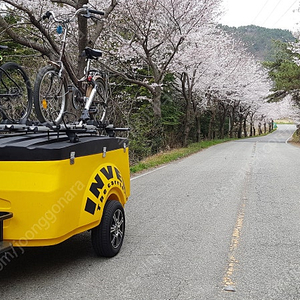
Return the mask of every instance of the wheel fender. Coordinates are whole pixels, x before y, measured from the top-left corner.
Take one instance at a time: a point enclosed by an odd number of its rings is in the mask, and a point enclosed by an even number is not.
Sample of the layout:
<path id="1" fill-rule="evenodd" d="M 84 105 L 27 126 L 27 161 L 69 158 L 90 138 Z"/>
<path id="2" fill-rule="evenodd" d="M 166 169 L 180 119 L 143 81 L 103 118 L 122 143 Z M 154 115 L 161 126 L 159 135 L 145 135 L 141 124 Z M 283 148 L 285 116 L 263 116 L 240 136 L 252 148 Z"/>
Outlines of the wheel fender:
<path id="1" fill-rule="evenodd" d="M 125 185 L 120 170 L 113 164 L 108 163 L 99 166 L 92 174 L 90 178 L 87 183 L 85 191 L 83 195 L 83 201 L 82 205 L 80 222 L 80 226 L 82 226 L 93 223 L 93 227 L 95 222 L 100 223 L 102 216 L 104 207 L 108 199 L 117 200 L 123 205 L 125 204 L 127 198 Z"/>

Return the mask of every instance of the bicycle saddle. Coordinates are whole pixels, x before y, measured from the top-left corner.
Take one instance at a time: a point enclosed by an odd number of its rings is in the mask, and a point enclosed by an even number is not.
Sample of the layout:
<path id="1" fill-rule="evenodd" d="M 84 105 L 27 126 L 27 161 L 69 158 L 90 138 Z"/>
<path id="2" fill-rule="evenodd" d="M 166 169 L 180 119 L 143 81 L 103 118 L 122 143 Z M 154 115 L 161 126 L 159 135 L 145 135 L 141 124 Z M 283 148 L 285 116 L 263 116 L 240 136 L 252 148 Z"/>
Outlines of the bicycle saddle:
<path id="1" fill-rule="evenodd" d="M 99 59 L 97 58 L 102 56 L 102 52 L 101 51 L 96 49 L 92 49 L 88 47 L 86 47 L 82 53 L 82 56 L 86 56 L 89 59 L 94 59 L 96 60 Z"/>

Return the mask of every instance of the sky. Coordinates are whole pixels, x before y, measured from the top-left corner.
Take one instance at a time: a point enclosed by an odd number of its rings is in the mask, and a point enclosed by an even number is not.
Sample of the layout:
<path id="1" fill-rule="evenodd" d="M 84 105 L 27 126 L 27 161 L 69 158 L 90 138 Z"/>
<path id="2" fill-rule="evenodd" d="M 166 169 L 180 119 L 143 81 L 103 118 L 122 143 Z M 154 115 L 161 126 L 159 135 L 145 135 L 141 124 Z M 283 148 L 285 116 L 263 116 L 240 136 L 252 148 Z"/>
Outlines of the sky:
<path id="1" fill-rule="evenodd" d="M 220 21 L 221 24 L 231 26 L 240 27 L 238 26 L 255 25 L 270 28 L 287 29 L 293 32 L 300 30 L 300 13 L 298 10 L 300 7 L 300 0 L 223 0 L 223 6 L 222 4 L 224 14 Z"/>

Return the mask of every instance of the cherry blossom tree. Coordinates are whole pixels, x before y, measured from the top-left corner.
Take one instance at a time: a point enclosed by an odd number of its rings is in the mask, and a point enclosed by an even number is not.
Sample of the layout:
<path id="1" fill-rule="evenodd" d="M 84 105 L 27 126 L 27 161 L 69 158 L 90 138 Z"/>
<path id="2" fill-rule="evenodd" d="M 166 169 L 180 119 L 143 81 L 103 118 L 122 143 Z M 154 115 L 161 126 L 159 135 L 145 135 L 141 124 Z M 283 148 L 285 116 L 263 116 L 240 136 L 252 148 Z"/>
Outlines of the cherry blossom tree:
<path id="1" fill-rule="evenodd" d="M 261 67 L 246 51 L 242 44 L 223 32 L 215 26 L 210 25 L 205 27 L 202 31 L 190 35 L 187 39 L 185 44 L 175 58 L 172 67 L 174 71 L 178 76 L 182 90 L 183 97 L 186 103 L 184 144 L 186 144 L 189 132 L 195 121 L 197 125 L 198 139 L 200 134 L 199 119 L 202 113 L 206 111 L 211 111 L 208 137 L 213 137 L 212 128 L 218 114 L 219 134 L 220 137 L 224 137 L 224 127 L 225 121 L 229 116 L 230 124 L 230 136 L 236 123 L 237 123 L 239 137 L 242 133 L 242 128 L 246 136 L 246 121 L 248 116 L 254 111 L 253 107 L 257 107 L 258 103 L 263 104 L 265 98 L 268 94 L 270 87 L 270 82 L 267 78 L 266 74 Z"/>
<path id="2" fill-rule="evenodd" d="M 189 1 L 175 0 L 122 0 L 115 9 L 109 30 L 106 34 L 107 39 L 109 39 L 108 50 L 111 55 L 112 59 L 117 59 L 117 67 L 114 71 L 130 82 L 142 86 L 148 90 L 151 95 L 150 101 L 152 102 L 154 114 L 157 118 L 161 118 L 161 97 L 165 75 L 170 71 L 169 67 L 175 56 L 189 35 L 200 30 L 204 24 L 212 22 L 215 18 L 219 8 L 220 0 L 193 0 Z M 112 44 L 115 45 L 112 49 Z M 145 68 L 147 71 L 145 75 Z"/>
<path id="3" fill-rule="evenodd" d="M 194 32 L 187 37 L 184 45 L 176 55 L 170 66 L 170 68 L 177 76 L 180 82 L 179 86 L 185 103 L 184 135 L 183 142 L 183 146 L 187 145 L 189 133 L 195 121 L 197 125 L 197 140 L 200 140 L 200 136 L 201 132 L 200 127 L 200 115 L 206 105 L 204 93 L 205 89 L 201 84 L 208 72 L 213 66 L 213 58 L 216 54 L 218 47 L 225 41 L 221 38 L 223 33 L 219 31 L 214 24 L 208 24 L 202 27 L 200 31 Z"/>
<path id="4" fill-rule="evenodd" d="M 299 123 L 300 119 L 300 109 L 298 105 L 295 105 L 294 101 L 293 101 L 291 96 L 286 96 L 282 101 L 278 102 L 267 102 L 262 106 L 258 109 L 257 113 L 256 122 L 261 122 L 264 118 L 268 123 L 268 121 L 273 120 L 285 120 L 285 119 L 293 121 L 297 123 Z"/>

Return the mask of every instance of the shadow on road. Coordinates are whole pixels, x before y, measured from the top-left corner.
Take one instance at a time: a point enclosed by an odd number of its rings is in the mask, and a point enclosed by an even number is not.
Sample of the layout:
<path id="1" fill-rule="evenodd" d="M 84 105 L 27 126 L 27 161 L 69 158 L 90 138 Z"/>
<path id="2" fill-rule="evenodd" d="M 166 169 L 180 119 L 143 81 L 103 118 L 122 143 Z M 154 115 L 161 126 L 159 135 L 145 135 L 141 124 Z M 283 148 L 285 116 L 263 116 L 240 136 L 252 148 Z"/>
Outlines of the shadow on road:
<path id="1" fill-rule="evenodd" d="M 73 237 L 58 245 L 45 247 L 20 248 L 16 248 L 8 254 L 4 253 L 0 254 L 0 287 L 6 281 L 11 283 L 15 281 L 33 280 L 33 278 L 40 277 L 49 276 L 49 274 L 64 272 L 67 269 L 71 269 L 79 263 L 88 259 L 91 264 L 95 259 L 99 260 L 100 258 L 96 257 L 92 248 L 90 236 L 90 233 L 87 232 Z"/>

